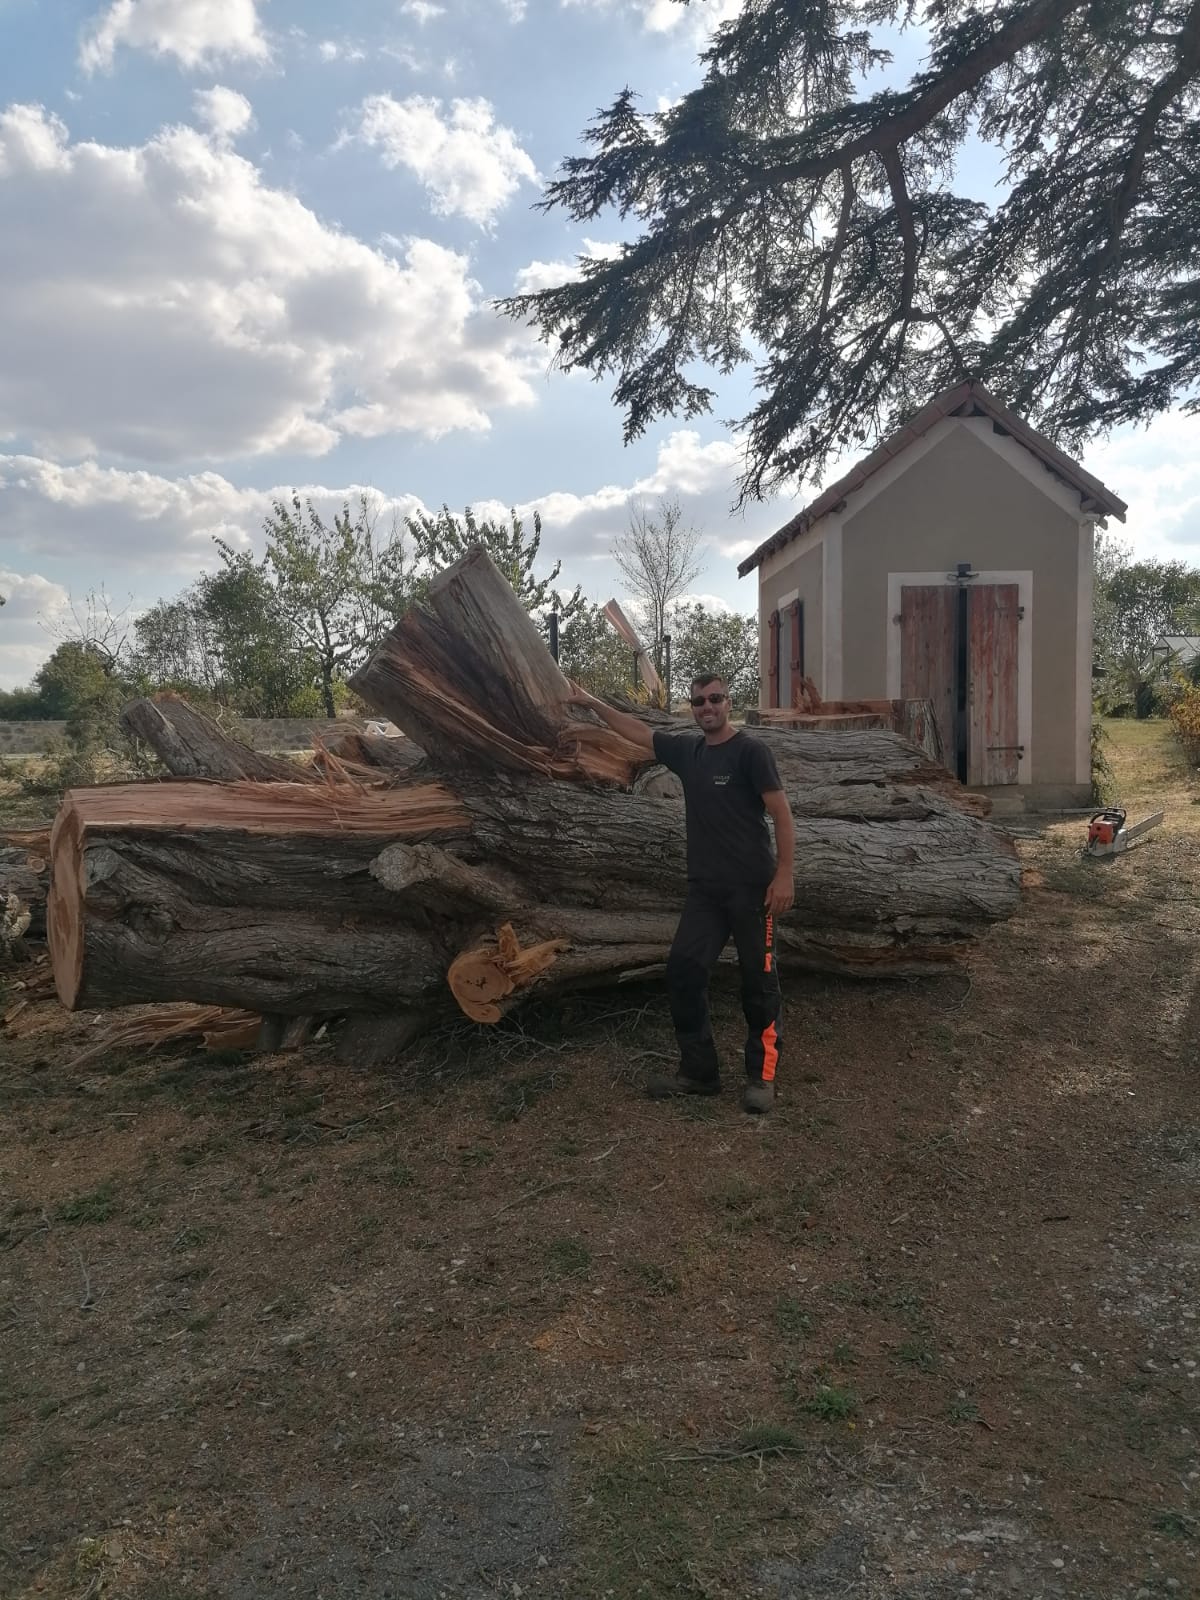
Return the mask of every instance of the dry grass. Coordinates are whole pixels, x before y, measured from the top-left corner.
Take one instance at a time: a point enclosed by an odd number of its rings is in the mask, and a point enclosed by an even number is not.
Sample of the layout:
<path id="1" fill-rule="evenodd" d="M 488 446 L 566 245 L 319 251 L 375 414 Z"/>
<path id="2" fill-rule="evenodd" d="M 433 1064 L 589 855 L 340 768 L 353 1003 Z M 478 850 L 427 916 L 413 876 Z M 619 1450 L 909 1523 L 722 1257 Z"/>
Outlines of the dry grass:
<path id="1" fill-rule="evenodd" d="M 1119 724 L 1111 754 L 1131 815 L 1166 803 L 1169 825 L 1121 861 L 1082 862 L 1080 820 L 1022 844 L 1031 882 L 1021 914 L 978 948 L 968 975 L 925 984 L 861 984 L 793 976 L 782 1103 L 770 1120 L 746 1120 L 731 1099 L 695 1106 L 644 1102 L 637 1079 L 671 1043 L 656 989 L 526 1015 L 522 1027 L 447 1031 L 398 1072 L 348 1072 L 317 1049 L 293 1058 L 113 1055 L 70 1073 L 92 1025 L 43 1007 L 23 1039 L 0 1043 L 0 1432 L 0 1593 L 15 1600 L 147 1600 L 510 1595 L 709 1600 L 801 1594 L 944 1600 L 953 1595 L 1178 1596 L 1191 1592 L 1197 1560 L 1195 1322 L 1200 1266 L 1194 1199 L 1200 1172 L 1200 810 L 1195 782 L 1155 725 Z M 716 1006 L 721 1045 L 732 1064 L 740 1041 L 735 996 L 722 988 Z"/>

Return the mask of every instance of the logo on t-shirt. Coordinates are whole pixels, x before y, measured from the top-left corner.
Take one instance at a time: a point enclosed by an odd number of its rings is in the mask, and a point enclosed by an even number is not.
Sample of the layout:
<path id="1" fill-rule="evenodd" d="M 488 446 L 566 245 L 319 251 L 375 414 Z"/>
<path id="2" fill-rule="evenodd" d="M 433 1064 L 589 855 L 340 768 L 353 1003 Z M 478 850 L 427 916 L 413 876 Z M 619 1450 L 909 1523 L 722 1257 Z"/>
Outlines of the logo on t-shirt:
<path id="1" fill-rule="evenodd" d="M 724 786 L 728 784 L 731 775 L 728 773 L 718 773 L 713 776 L 714 786 Z"/>

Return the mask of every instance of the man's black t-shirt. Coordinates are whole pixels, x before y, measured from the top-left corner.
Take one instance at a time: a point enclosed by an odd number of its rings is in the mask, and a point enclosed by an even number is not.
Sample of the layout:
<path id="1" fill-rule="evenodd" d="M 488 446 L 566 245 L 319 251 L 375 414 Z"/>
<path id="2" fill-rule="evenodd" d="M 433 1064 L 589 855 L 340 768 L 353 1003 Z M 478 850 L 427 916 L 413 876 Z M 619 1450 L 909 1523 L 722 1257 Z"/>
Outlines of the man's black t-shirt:
<path id="1" fill-rule="evenodd" d="M 682 778 L 686 809 L 688 880 L 733 888 L 768 884 L 774 875 L 775 865 L 762 794 L 783 788 L 772 752 L 760 741 L 739 731 L 722 743 L 709 745 L 703 735 L 659 733 L 653 734 L 656 759 Z"/>

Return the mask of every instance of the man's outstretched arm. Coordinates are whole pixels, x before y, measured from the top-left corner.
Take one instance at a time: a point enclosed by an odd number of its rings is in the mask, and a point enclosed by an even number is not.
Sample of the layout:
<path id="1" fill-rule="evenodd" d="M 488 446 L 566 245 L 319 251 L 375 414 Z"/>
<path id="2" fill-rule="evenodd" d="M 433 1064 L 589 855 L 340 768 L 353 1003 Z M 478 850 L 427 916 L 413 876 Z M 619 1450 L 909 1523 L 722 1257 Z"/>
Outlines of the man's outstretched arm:
<path id="1" fill-rule="evenodd" d="M 612 708 L 603 701 L 585 691 L 576 684 L 572 682 L 572 693 L 568 698 L 568 704 L 585 706 L 598 714 L 614 732 L 650 754 L 654 752 L 653 728 L 639 718 Z"/>

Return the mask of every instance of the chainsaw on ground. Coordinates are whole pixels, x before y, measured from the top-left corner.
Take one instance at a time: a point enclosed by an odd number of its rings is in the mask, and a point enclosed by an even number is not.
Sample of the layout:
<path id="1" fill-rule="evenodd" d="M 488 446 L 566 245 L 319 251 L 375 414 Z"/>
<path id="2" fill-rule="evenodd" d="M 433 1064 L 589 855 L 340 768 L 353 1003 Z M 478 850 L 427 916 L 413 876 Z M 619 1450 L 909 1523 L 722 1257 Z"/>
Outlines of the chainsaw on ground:
<path id="1" fill-rule="evenodd" d="M 1164 821 L 1164 812 L 1158 811 L 1130 827 L 1126 826 L 1126 810 L 1112 806 L 1093 815 L 1089 823 L 1087 843 L 1083 854 L 1095 857 L 1109 856 L 1122 853 L 1142 837 Z"/>

